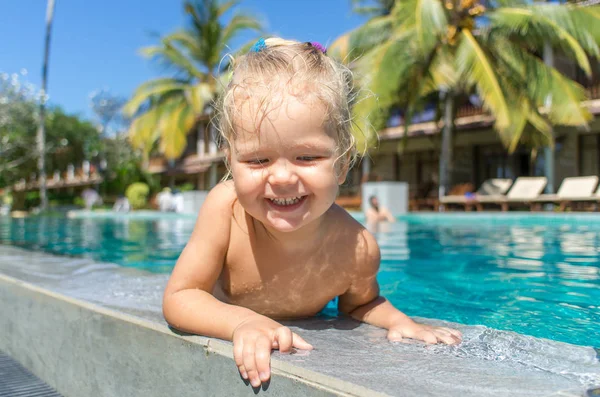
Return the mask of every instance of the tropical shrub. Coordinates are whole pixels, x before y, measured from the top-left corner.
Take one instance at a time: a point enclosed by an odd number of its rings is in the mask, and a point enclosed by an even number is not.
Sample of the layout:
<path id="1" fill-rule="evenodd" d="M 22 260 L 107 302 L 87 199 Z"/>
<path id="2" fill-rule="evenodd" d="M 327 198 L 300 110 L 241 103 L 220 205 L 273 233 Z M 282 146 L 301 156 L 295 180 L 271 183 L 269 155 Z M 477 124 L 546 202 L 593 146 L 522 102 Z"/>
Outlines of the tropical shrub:
<path id="1" fill-rule="evenodd" d="M 150 191 L 149 186 L 144 183 L 139 182 L 131 184 L 127 188 L 125 194 L 130 204 L 133 209 L 137 209 L 144 208 L 147 204 L 147 198 Z"/>

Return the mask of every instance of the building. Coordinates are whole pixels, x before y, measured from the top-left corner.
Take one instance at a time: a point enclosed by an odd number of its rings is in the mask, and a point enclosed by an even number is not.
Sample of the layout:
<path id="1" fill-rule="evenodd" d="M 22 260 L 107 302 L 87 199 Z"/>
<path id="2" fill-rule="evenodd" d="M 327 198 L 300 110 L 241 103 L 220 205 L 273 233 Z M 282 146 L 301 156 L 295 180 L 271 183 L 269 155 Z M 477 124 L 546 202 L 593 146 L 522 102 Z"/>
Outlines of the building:
<path id="1" fill-rule="evenodd" d="M 387 128 L 379 132 L 379 145 L 350 171 L 347 180 L 341 189 L 339 202 L 350 207 L 360 207 L 360 183 L 365 180 L 402 181 L 409 183 L 409 195 L 413 198 L 437 198 L 441 125 L 432 120 L 435 112 L 429 109 L 414 118 L 405 139 L 403 125 Z M 475 104 L 469 104 L 458 109 L 454 135 L 451 180 L 453 185 L 469 184 L 476 188 L 488 178 L 514 178 L 530 175 L 545 175 L 545 153 L 534 153 L 524 146 L 509 155 L 493 128 L 494 119 Z M 594 67 L 595 73 L 591 82 L 567 59 L 558 58 L 555 63 L 556 68 L 566 75 L 578 81 L 588 89 L 590 100 L 583 104 L 595 115 L 588 128 L 559 127 L 555 129 L 555 176 L 552 189 L 557 189 L 563 179 L 570 176 L 600 175 L 600 66 L 596 63 Z M 170 163 L 160 156 L 150 159 L 149 172 L 161 174 L 163 185 L 175 186 L 191 182 L 197 189 L 205 190 L 215 185 L 228 172 L 224 162 L 224 154 L 218 150 L 216 143 L 216 130 L 202 128 L 188 135 L 187 148 L 179 160 Z"/>
<path id="2" fill-rule="evenodd" d="M 511 154 L 505 149 L 493 127 L 494 119 L 485 113 L 481 107 L 467 105 L 458 109 L 453 144 L 453 163 L 451 169 L 451 185 L 470 184 L 476 188 L 485 180 L 491 178 L 515 178 L 521 176 L 529 176 L 546 175 L 544 152 L 536 153 L 525 147 L 521 147 Z M 370 153 L 369 165 L 354 170 L 353 181 L 364 180 L 363 170 L 369 170 L 371 178 L 386 181 L 404 181 L 408 183 L 411 198 L 437 197 L 437 187 L 441 141 L 440 137 L 441 125 L 433 121 L 413 123 L 409 128 L 408 137 L 404 138 L 404 129 L 402 125 L 385 129 L 379 133 L 379 146 Z M 596 73 L 591 82 L 586 82 L 567 61 L 556 66 L 564 73 L 577 80 L 587 88 L 590 100 L 584 103 L 594 117 L 587 128 L 555 127 L 554 178 L 552 189 L 556 190 L 564 178 L 572 176 L 600 175 L 600 74 Z"/>
<path id="3" fill-rule="evenodd" d="M 164 186 L 169 186 L 173 187 L 185 184 L 191 184 L 198 190 L 207 190 L 216 185 L 221 178 L 228 172 L 224 160 L 224 153 L 218 149 L 217 143 L 217 131 L 210 125 L 207 129 L 205 124 L 201 124 L 195 133 L 188 134 L 186 148 L 180 158 L 174 161 L 169 161 L 159 155 L 150 158 L 149 161 L 148 171 L 161 176 L 161 184 Z"/>

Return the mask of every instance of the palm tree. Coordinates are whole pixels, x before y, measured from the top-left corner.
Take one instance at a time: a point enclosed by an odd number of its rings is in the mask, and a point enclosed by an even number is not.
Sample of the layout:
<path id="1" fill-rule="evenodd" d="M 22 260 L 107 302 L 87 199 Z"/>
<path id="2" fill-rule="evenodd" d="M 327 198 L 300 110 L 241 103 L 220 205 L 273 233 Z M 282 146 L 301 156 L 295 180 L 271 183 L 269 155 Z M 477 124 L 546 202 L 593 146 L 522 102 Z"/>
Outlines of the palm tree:
<path id="1" fill-rule="evenodd" d="M 443 120 L 442 145 L 440 160 L 440 195 L 445 195 L 450 184 L 451 146 L 456 107 L 461 98 L 476 93 L 486 109 L 495 117 L 495 128 L 505 146 L 512 153 L 520 143 L 538 147 L 553 144 L 552 125 L 585 126 L 592 116 L 581 103 L 587 98 L 584 88 L 544 62 L 541 56 L 545 44 L 573 58 L 580 69 L 591 77 L 591 68 L 588 56 L 600 57 L 600 6 L 582 7 L 574 5 L 543 4 L 517 0 L 503 0 L 496 2 L 473 0 L 396 0 L 391 14 L 374 17 L 362 27 L 339 38 L 334 44 L 331 52 L 351 63 L 362 77 L 362 85 L 376 95 L 363 95 L 354 108 L 357 120 L 366 119 L 368 123 L 357 127 L 366 132 L 371 125 L 376 130 L 384 127 L 392 107 L 403 107 L 406 117 L 405 132 L 413 114 L 429 102 L 438 103 Z"/>
<path id="2" fill-rule="evenodd" d="M 232 0 L 224 2 L 217 0 L 184 1 L 184 8 L 187 15 L 189 24 L 186 28 L 161 38 L 160 44 L 142 49 L 142 54 L 149 58 L 157 59 L 174 72 L 174 77 L 159 78 L 146 82 L 139 86 L 124 108 L 125 113 L 134 117 L 128 133 L 133 146 L 142 149 L 146 161 L 156 142 L 160 142 L 159 150 L 168 159 L 173 160 L 178 158 L 186 147 L 186 134 L 201 124 L 207 127 L 211 104 L 220 87 L 217 77 L 227 66 L 227 53 L 231 42 L 243 29 L 261 31 L 261 24 L 255 17 L 241 13 L 235 14 L 225 26 L 222 21 L 222 16 L 238 3 L 238 0 Z"/>
<path id="3" fill-rule="evenodd" d="M 361 15 L 376 16 L 388 15 L 390 14 L 396 0 L 351 0 L 352 7 L 352 11 L 356 13 Z"/>
<path id="4" fill-rule="evenodd" d="M 48 204 L 46 188 L 46 183 L 45 160 L 46 150 L 45 143 L 46 139 L 45 134 L 45 105 L 47 98 L 47 76 L 48 72 L 49 56 L 51 37 L 51 31 L 55 5 L 55 0 L 48 0 L 47 4 L 46 25 L 44 55 L 42 71 L 42 82 L 40 104 L 39 124 L 37 134 L 38 167 L 40 200 L 40 208 L 42 211 L 46 210 Z"/>

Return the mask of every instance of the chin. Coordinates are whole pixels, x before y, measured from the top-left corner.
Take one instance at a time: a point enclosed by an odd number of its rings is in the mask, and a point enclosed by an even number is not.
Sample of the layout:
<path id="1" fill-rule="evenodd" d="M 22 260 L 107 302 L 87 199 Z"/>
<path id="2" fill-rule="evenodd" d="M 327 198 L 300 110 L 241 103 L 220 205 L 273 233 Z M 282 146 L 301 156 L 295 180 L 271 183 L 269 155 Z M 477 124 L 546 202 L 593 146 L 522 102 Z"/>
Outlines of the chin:
<path id="1" fill-rule="evenodd" d="M 268 219 L 265 223 L 271 228 L 276 230 L 276 231 L 285 233 L 288 232 L 293 232 L 299 229 L 307 223 L 300 220 L 298 221 L 286 220 L 282 219 L 270 220 Z"/>

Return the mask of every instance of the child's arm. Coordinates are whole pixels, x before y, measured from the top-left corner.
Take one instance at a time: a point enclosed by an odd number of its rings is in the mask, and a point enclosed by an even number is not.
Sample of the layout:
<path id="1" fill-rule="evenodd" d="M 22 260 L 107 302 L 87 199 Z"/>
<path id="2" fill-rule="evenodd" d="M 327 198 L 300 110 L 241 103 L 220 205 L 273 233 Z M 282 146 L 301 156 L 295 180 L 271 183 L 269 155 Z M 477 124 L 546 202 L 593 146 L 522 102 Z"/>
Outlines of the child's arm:
<path id="1" fill-rule="evenodd" d="M 379 294 L 379 287 L 376 277 L 379 268 L 380 256 L 379 248 L 373 236 L 365 230 L 363 234 L 363 243 L 357 256 L 358 264 L 358 273 L 349 289 L 339 298 L 339 309 L 356 319 L 388 330 L 388 339 L 396 341 L 400 340 L 404 337 L 421 340 L 432 344 L 440 342 L 448 344 L 455 344 L 461 341 L 462 336 L 459 331 L 444 327 L 436 327 L 417 323 L 395 308 L 392 304 Z"/>
<path id="2" fill-rule="evenodd" d="M 210 192 L 203 205 L 191 237 L 179 258 L 165 290 L 163 300 L 163 314 L 168 323 L 173 327 L 182 331 L 234 341 L 234 357 L 242 376 L 250 380 L 253 386 L 258 386 L 270 377 L 270 353 L 272 348 L 277 348 L 282 351 L 289 351 L 293 347 L 308 349 L 313 348 L 301 338 L 282 325 L 249 309 L 224 303 L 214 297 L 212 291 L 221 272 L 228 247 L 232 215 L 232 207 L 235 197 L 232 185 L 226 182 L 219 185 Z"/>

